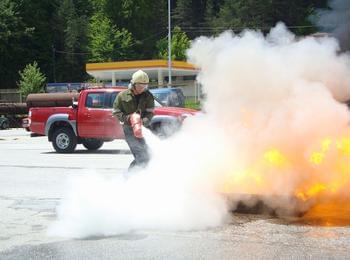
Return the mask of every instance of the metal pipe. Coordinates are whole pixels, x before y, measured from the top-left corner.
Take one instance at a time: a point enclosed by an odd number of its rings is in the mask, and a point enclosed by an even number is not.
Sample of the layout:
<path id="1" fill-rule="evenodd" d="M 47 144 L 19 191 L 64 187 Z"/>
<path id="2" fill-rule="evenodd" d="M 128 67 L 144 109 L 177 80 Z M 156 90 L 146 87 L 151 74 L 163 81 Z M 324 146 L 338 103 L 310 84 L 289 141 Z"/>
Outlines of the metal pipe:
<path id="1" fill-rule="evenodd" d="M 77 101 L 79 96 L 79 93 L 40 93 L 36 94 L 29 94 L 27 97 L 26 101 L 28 108 L 33 107 L 51 107 L 55 106 L 60 107 L 67 107 L 72 105 L 74 101 L 72 100 Z"/>
<path id="2" fill-rule="evenodd" d="M 28 113 L 28 109 L 26 103 L 1 103 L 0 106 L 0 115 L 19 115 L 26 114 Z"/>
<path id="3" fill-rule="evenodd" d="M 28 114 L 29 108 L 34 107 L 67 107 L 72 105 L 73 101 L 77 101 L 80 93 L 40 93 L 38 94 L 30 94 L 27 96 L 26 103 L 0 103 L 0 115 L 21 115 Z"/>

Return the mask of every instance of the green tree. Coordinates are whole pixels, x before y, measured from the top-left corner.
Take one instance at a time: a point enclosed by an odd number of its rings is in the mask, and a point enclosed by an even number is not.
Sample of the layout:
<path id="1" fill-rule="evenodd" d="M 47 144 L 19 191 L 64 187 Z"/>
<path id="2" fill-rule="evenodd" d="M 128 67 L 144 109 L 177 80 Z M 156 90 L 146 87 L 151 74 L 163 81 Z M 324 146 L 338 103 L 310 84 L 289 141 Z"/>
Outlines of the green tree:
<path id="1" fill-rule="evenodd" d="M 48 76 L 48 81 L 53 81 L 53 70 L 52 47 L 54 43 L 54 36 L 56 32 L 56 25 L 53 19 L 58 5 L 58 0 L 32 0 L 30 1 L 22 1 L 20 7 L 21 18 L 22 18 L 25 24 L 33 29 L 31 37 L 22 42 L 21 45 L 25 53 L 21 60 L 21 69 L 26 64 L 31 63 L 34 59 L 41 65 L 41 69 L 44 74 Z"/>
<path id="2" fill-rule="evenodd" d="M 22 95 L 25 97 L 29 94 L 32 93 L 36 93 L 43 92 L 44 85 L 46 81 L 46 77 L 41 73 L 37 63 L 38 62 L 34 61 L 33 64 L 27 64 L 23 71 L 19 71 L 20 79 L 18 86 Z"/>
<path id="3" fill-rule="evenodd" d="M 190 38 L 193 38 L 204 34 L 208 34 L 207 22 L 205 18 L 206 18 L 207 6 L 210 1 L 206 0 L 176 0 L 176 7 L 173 14 L 174 24 L 180 27 L 188 34 Z"/>
<path id="4" fill-rule="evenodd" d="M 221 7 L 217 18 L 213 22 L 214 27 L 220 27 L 233 28 L 239 30 L 239 31 L 245 28 L 249 28 L 273 26 L 272 22 L 270 20 L 272 19 L 271 12 L 272 5 L 271 0 L 263 0 L 259 1 L 251 0 L 241 1 L 243 0 L 233 1 L 225 0 Z"/>
<path id="5" fill-rule="evenodd" d="M 76 8 L 74 0 L 64 0 L 60 3 L 55 20 L 56 23 L 55 28 L 57 33 L 54 35 L 56 36 L 54 45 L 56 49 L 55 55 L 57 75 L 58 81 L 72 82 L 75 81 L 83 81 L 87 76 L 85 72 L 85 64 L 87 60 L 87 31 L 88 21 L 87 14 L 88 4 L 87 2 L 84 9 Z M 81 2 L 77 1 L 81 6 Z"/>
<path id="6" fill-rule="evenodd" d="M 106 9 L 106 0 L 89 0 L 91 7 L 94 13 L 97 13 L 104 14 Z"/>
<path id="7" fill-rule="evenodd" d="M 319 1 L 315 0 L 297 0 L 293 1 L 281 0 L 238 0 L 234 1 L 228 0 L 224 0 L 221 6 L 216 18 L 212 19 L 210 25 L 218 32 L 231 28 L 236 31 L 240 31 L 246 28 L 261 29 L 268 32 L 270 28 L 280 21 L 284 22 L 287 26 L 291 26 L 291 29 L 298 34 L 306 34 L 312 32 L 316 28 L 312 28 L 312 24 L 308 20 L 308 18 L 314 9 L 315 6 L 319 6 L 320 2 L 324 2 L 324 0 Z"/>
<path id="8" fill-rule="evenodd" d="M 209 28 L 212 23 L 213 20 L 216 19 L 220 9 L 221 3 L 222 5 L 223 0 L 207 0 L 205 13 L 204 14 L 204 19 L 205 23 L 203 23 L 207 26 L 210 26 L 207 28 L 212 29 L 210 28 Z"/>
<path id="9" fill-rule="evenodd" d="M 186 51 L 190 46 L 190 41 L 185 32 L 182 31 L 180 27 L 176 26 L 175 27 L 172 32 L 171 47 L 171 56 L 172 60 L 186 60 Z M 168 42 L 167 37 L 162 39 L 157 42 L 157 47 L 158 53 L 157 57 L 163 59 L 168 59 Z"/>
<path id="10" fill-rule="evenodd" d="M 151 0 L 106 0 L 106 3 L 104 12 L 111 20 L 114 25 L 118 28 L 125 28 L 134 36 L 135 44 L 133 47 L 137 59 L 145 59 L 152 58 L 155 54 L 157 40 L 167 32 L 167 1 Z"/>
<path id="11" fill-rule="evenodd" d="M 15 87 L 19 79 L 18 71 L 34 60 L 40 64 L 41 71 L 48 76 L 48 80 L 53 81 L 55 73 L 57 81 L 82 81 L 86 79 L 85 65 L 88 60 L 93 61 L 136 59 L 145 59 L 162 56 L 166 56 L 167 45 L 166 39 L 162 39 L 157 45 L 158 40 L 167 35 L 167 1 L 149 0 L 35 0 L 28 1 L 20 0 L 0 0 L 0 88 L 8 88 Z M 191 39 L 200 35 L 209 35 L 230 28 L 240 31 L 244 28 L 263 28 L 266 32 L 279 21 L 283 21 L 289 26 L 302 26 L 293 29 L 298 35 L 309 33 L 315 30 L 307 18 L 319 8 L 327 8 L 327 0 L 198 0 L 172 0 L 172 24 L 179 27 Z M 173 55 L 177 59 L 184 59 L 184 54 L 176 54 L 176 45 L 173 41 Z M 164 46 L 160 55 L 160 45 Z M 184 46 L 178 49 L 186 49 Z"/>
<path id="12" fill-rule="evenodd" d="M 96 13 L 91 19 L 89 28 L 88 32 L 89 42 L 88 46 L 89 58 L 89 62 L 102 62 L 120 60 L 125 60 L 133 58 L 133 44 L 134 46 L 133 38 L 130 32 L 127 31 L 127 29 L 119 29 L 111 23 L 110 19 L 101 13 Z"/>
<path id="13" fill-rule="evenodd" d="M 0 40 L 2 44 L 0 47 L 4 48 L 3 44 L 9 40 L 11 38 L 16 37 L 16 35 L 15 31 L 18 26 L 20 22 L 20 17 L 19 19 L 18 14 L 15 10 L 15 6 L 13 2 L 8 0 L 3 0 L 1 1 L 0 2 Z"/>
<path id="14" fill-rule="evenodd" d="M 173 19 L 174 17 L 174 23 L 178 26 L 183 27 L 181 28 L 194 26 L 194 20 L 197 18 L 193 16 L 192 0 L 178 0 L 176 3 L 176 7 L 172 16 Z"/>
<path id="15" fill-rule="evenodd" d="M 26 40 L 30 39 L 33 28 L 27 27 L 23 21 L 20 14 L 19 9 L 19 5 L 15 1 L 7 0 L 1 0 L 0 3 L 0 74 L 1 82 L 0 87 L 8 88 L 15 87 L 15 83 L 18 78 L 17 72 L 21 66 L 22 61 L 25 56 L 26 52 L 23 48 L 22 42 Z"/>

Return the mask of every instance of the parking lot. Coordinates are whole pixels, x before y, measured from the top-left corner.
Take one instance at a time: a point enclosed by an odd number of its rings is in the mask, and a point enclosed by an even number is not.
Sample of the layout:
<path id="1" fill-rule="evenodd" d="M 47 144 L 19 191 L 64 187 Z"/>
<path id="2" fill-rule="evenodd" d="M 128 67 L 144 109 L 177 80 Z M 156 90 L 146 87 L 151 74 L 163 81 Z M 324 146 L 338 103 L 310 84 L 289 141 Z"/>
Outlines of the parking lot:
<path id="1" fill-rule="evenodd" d="M 102 150 L 90 152 L 79 146 L 74 154 L 56 154 L 46 137 L 30 137 L 28 133 L 21 129 L 0 131 L 0 259 L 142 259 L 146 258 L 159 259 L 213 259 L 258 258 L 263 259 L 280 258 L 297 259 L 306 258 L 327 259 L 331 258 L 348 259 L 350 251 L 350 228 L 345 226 L 325 227 L 307 225 L 299 222 L 295 219 L 280 219 L 270 216 L 233 213 L 225 225 L 209 229 L 192 231 L 160 230 L 134 230 L 125 234 L 74 239 L 51 236 L 47 234 L 47 229 L 57 218 L 56 209 L 65 195 L 67 179 L 72 176 L 80 176 L 92 174 L 107 176 L 124 175 L 132 158 L 125 142 L 120 140 L 104 144 Z"/>

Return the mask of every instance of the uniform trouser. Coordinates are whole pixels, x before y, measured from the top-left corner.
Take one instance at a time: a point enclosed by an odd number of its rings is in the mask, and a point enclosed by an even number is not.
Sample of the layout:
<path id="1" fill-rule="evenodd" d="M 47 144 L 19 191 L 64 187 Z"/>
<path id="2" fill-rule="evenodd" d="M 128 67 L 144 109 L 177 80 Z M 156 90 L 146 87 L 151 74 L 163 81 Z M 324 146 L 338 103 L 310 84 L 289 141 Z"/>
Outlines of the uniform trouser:
<path id="1" fill-rule="evenodd" d="M 146 166 L 150 159 L 148 148 L 144 138 L 136 138 L 133 133 L 132 127 L 128 125 L 123 125 L 123 128 L 125 136 L 126 141 L 134 157 L 134 161 L 130 164 L 129 169 L 130 171 L 134 166 L 144 167 Z"/>

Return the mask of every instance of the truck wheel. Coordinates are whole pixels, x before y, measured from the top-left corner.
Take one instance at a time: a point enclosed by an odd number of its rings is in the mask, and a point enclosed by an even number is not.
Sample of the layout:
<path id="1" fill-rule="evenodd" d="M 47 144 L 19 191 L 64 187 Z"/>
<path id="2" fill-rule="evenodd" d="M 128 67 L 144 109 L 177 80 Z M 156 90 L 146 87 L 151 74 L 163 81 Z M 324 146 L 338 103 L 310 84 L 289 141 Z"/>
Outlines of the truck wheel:
<path id="1" fill-rule="evenodd" d="M 100 148 L 103 144 L 104 142 L 102 140 L 90 138 L 85 138 L 87 139 L 83 139 L 82 142 L 83 146 L 89 150 L 96 150 Z"/>
<path id="2" fill-rule="evenodd" d="M 5 120 L 4 120 L 1 125 L 1 129 L 8 129 L 9 127 L 9 121 Z"/>
<path id="3" fill-rule="evenodd" d="M 165 136 L 166 136 L 163 128 L 162 127 L 161 123 L 156 123 L 151 126 L 151 130 L 153 133 L 154 134 L 161 138 L 165 138 Z"/>
<path id="4" fill-rule="evenodd" d="M 58 128 L 53 134 L 52 143 L 55 150 L 59 153 L 71 153 L 74 151 L 77 144 L 77 138 L 75 134 L 72 129 L 65 127 L 63 128 Z"/>
<path id="5" fill-rule="evenodd" d="M 174 134 L 175 132 L 179 130 L 180 126 L 179 124 L 170 122 L 170 123 L 165 122 L 163 123 L 156 123 L 153 125 L 152 125 L 151 129 L 153 133 L 162 139 L 167 138 Z"/>

